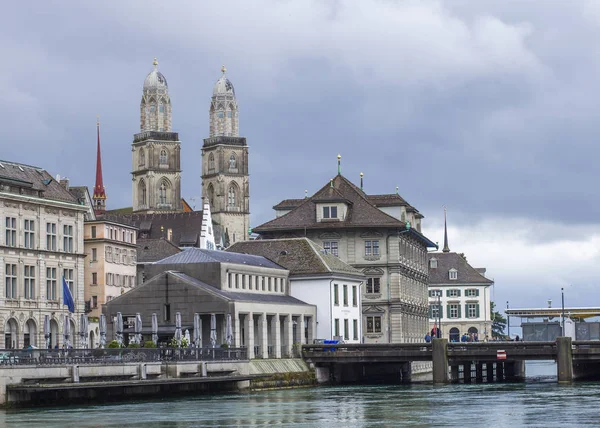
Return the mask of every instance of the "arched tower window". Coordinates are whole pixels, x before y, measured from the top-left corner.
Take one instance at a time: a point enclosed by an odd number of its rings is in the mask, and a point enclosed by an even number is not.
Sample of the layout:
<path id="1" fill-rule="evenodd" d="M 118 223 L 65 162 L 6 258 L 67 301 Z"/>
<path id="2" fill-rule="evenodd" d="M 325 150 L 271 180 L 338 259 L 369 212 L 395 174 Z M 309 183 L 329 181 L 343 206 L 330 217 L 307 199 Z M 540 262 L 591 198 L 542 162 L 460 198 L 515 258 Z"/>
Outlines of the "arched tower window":
<path id="1" fill-rule="evenodd" d="M 235 154 L 236 153 L 231 153 L 229 160 L 229 169 L 230 171 L 237 170 L 237 160 Z"/>
<path id="2" fill-rule="evenodd" d="M 208 163 L 208 167 L 209 173 L 210 173 L 214 172 L 215 168 L 215 163 L 214 154 L 212 153 L 209 154 Z"/>
<path id="3" fill-rule="evenodd" d="M 163 181 L 160 186 L 159 189 L 159 203 L 162 204 L 167 204 L 167 187 L 165 182 Z"/>
<path id="4" fill-rule="evenodd" d="M 154 113 L 156 108 L 154 104 L 151 104 L 150 107 L 150 112 L 153 113 Z"/>
<path id="5" fill-rule="evenodd" d="M 144 180 L 143 179 L 139 181 L 138 196 L 138 201 L 139 205 L 146 206 L 147 204 L 147 190 L 146 185 Z"/>
<path id="6" fill-rule="evenodd" d="M 163 149 L 160 151 L 159 162 L 162 165 L 166 165 L 168 160 L 167 151 L 166 149 Z"/>
<path id="7" fill-rule="evenodd" d="M 212 183 L 207 187 L 208 200 L 212 210 L 216 209 L 215 208 L 214 201 L 214 188 L 212 184 Z"/>
<path id="8" fill-rule="evenodd" d="M 237 205 L 237 190 L 235 184 L 231 184 L 229 188 L 228 193 L 228 208 L 235 208 Z"/>
<path id="9" fill-rule="evenodd" d="M 138 165 L 143 166 L 145 165 L 145 152 L 143 148 L 141 148 L 139 152 L 139 158 Z"/>

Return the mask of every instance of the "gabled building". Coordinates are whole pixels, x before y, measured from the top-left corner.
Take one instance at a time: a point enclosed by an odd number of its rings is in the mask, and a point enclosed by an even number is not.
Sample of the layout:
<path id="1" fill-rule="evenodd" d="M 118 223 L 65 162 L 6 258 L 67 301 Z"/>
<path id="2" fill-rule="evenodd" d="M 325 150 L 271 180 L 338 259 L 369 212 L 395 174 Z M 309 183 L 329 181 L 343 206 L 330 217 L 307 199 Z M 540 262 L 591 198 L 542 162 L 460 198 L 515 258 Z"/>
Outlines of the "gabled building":
<path id="1" fill-rule="evenodd" d="M 362 272 L 366 278 L 362 291 L 362 311 L 363 333 L 366 343 L 419 342 L 428 328 L 427 269 L 427 248 L 437 247 L 420 232 L 422 215 L 398 195 L 369 195 L 339 173 L 312 196 L 301 200 L 287 200 L 275 206 L 278 217 L 253 229 L 264 239 L 274 239 L 306 237 L 323 247 L 326 251 Z"/>
<path id="2" fill-rule="evenodd" d="M 256 240 L 237 243 L 228 248 L 226 251 L 262 256 L 289 270 L 290 292 L 291 296 L 317 307 L 316 339 L 338 340 L 348 343 L 362 343 L 363 338 L 362 325 L 362 296 L 361 289 L 366 279 L 363 273 L 345 263 L 339 258 L 329 253 L 308 238 Z"/>
<path id="3" fill-rule="evenodd" d="M 441 335 L 451 341 L 460 341 L 461 335 L 466 334 L 481 341 L 491 337 L 491 320 L 490 307 L 491 297 L 490 288 L 495 282 L 485 277 L 486 268 L 473 268 L 467 261 L 464 255 L 449 251 L 447 229 L 445 224 L 443 252 L 428 253 L 429 285 L 429 322 L 430 330 L 441 325 Z"/>

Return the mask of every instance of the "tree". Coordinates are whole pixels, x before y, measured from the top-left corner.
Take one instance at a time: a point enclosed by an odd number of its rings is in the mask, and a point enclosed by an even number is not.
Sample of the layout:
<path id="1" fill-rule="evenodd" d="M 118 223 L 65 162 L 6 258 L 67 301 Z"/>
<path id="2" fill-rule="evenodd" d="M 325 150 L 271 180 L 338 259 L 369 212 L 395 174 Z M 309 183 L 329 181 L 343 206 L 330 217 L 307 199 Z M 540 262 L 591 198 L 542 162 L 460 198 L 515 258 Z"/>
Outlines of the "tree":
<path id="1" fill-rule="evenodd" d="M 501 338 L 505 337 L 504 331 L 506 327 L 507 323 L 507 319 L 499 312 L 495 310 L 495 306 L 494 302 L 490 302 L 490 311 L 492 323 L 492 338 Z"/>

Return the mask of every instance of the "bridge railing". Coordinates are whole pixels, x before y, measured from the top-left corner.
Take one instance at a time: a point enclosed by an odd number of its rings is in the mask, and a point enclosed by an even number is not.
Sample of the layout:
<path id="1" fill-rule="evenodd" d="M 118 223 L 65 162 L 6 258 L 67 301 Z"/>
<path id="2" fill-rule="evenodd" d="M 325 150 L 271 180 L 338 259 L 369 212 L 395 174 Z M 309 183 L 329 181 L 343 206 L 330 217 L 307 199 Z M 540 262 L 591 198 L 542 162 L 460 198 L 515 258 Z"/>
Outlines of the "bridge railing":
<path id="1" fill-rule="evenodd" d="M 247 360 L 247 350 L 243 348 L 137 348 L 103 349 L 98 348 L 94 349 L 44 350 L 38 349 L 10 350 L 0 350 L 0 368 L 9 366 L 22 365 L 54 365 L 77 364 L 118 364 L 142 362 L 218 361 Z"/>
<path id="2" fill-rule="evenodd" d="M 404 343 L 402 344 L 343 344 L 311 345 L 302 345 L 302 353 L 303 357 L 308 359 L 323 360 L 344 359 L 349 361 L 353 359 L 359 359 L 372 357 L 381 360 L 396 359 L 401 356 L 412 360 L 431 361 L 432 347 L 431 343 Z"/>

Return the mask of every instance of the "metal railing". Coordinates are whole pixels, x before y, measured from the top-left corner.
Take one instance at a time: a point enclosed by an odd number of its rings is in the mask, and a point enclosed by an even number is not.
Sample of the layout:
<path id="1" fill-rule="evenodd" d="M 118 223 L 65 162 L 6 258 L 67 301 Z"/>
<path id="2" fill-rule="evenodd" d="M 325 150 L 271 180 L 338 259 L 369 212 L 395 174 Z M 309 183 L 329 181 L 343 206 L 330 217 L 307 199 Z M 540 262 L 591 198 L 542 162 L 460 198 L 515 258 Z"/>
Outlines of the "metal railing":
<path id="1" fill-rule="evenodd" d="M 43 365 L 90 364 L 119 364 L 141 362 L 168 362 L 191 361 L 235 361 L 247 359 L 247 350 L 243 348 L 139 348 L 103 349 L 98 348 L 94 349 L 44 350 L 38 349 L 10 350 L 0 350 L 0 368 L 4 366 L 27 365 Z"/>

